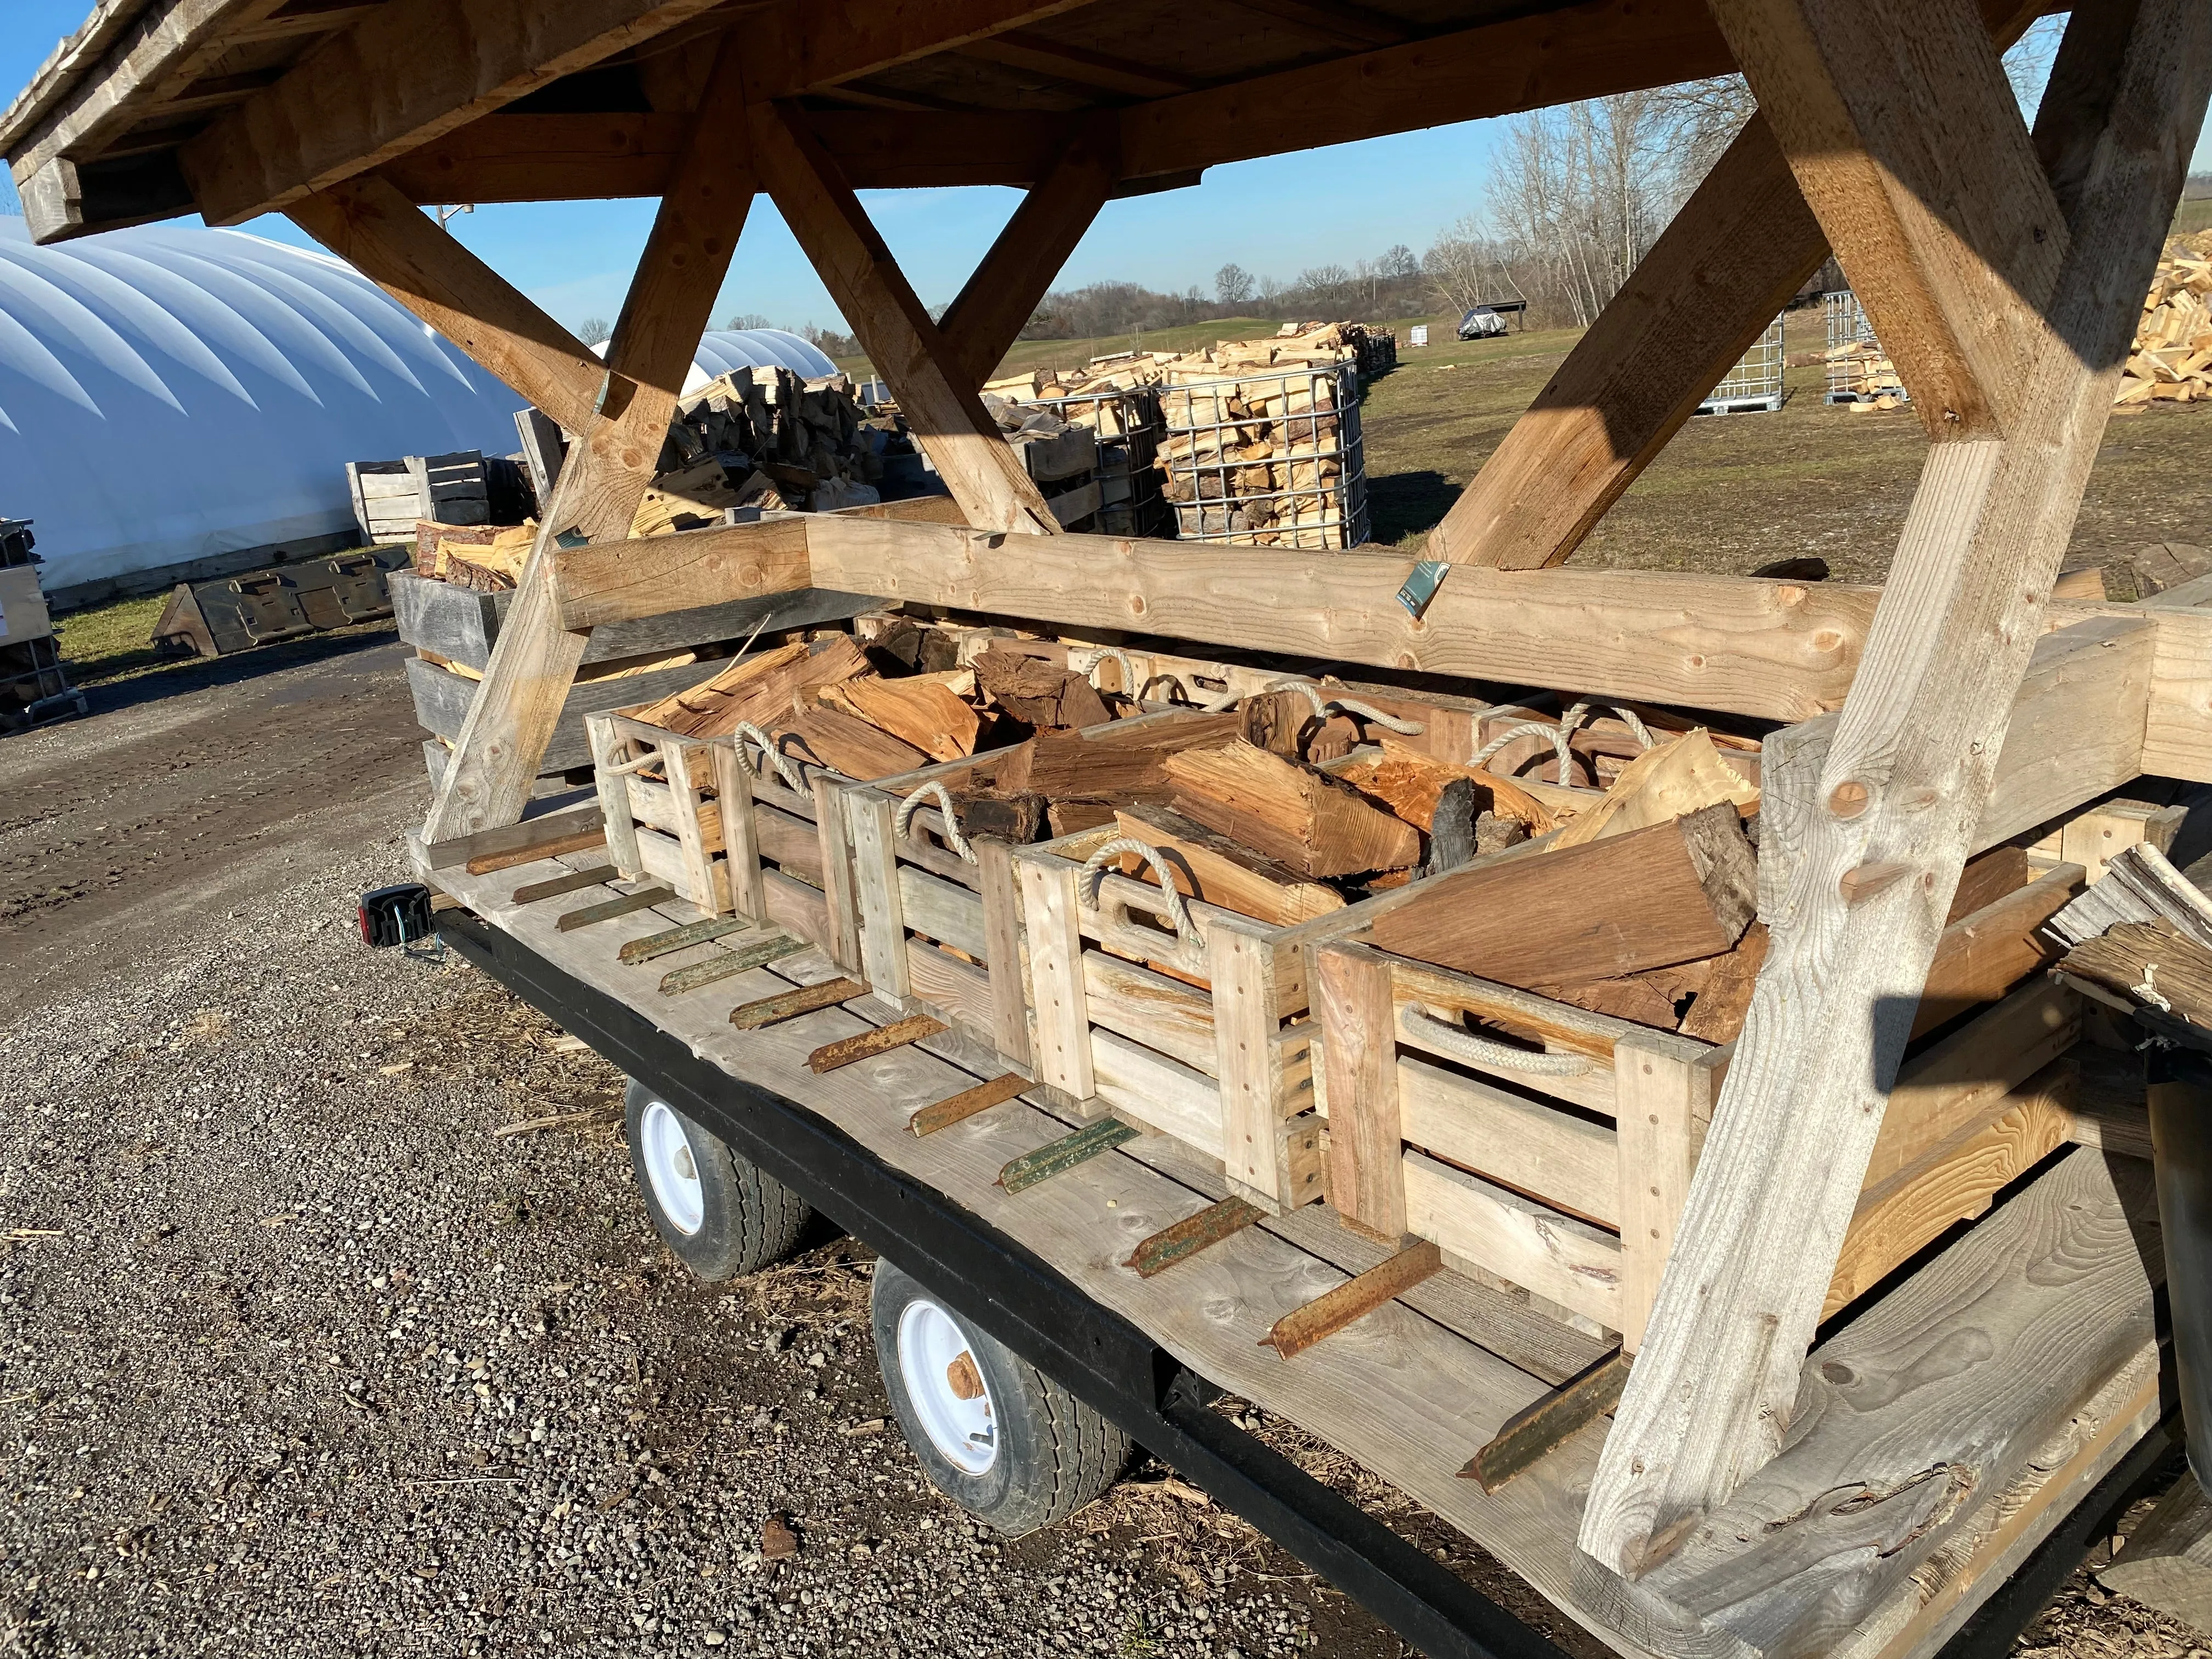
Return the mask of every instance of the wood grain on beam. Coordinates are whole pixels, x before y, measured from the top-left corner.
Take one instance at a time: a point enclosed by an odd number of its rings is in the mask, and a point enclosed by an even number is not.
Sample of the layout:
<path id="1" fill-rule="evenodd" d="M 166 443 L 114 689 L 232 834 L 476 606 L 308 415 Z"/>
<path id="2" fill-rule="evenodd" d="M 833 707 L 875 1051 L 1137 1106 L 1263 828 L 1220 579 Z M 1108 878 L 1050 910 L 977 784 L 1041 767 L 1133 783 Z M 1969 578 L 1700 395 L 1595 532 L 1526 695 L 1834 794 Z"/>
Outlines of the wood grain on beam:
<path id="1" fill-rule="evenodd" d="M 1932 436 L 1947 441 L 2002 433 L 2014 421 L 2038 325 L 2069 246 L 2066 227 L 1998 56 L 1970 0 L 1716 0 L 1713 9 L 1809 203 Z"/>
<path id="2" fill-rule="evenodd" d="M 1118 179 L 1117 132 L 1110 122 L 1091 122 L 1069 143 L 1048 174 L 1030 191 L 944 316 L 939 327 L 968 385 L 979 386 L 990 378 L 1109 197 Z"/>
<path id="3" fill-rule="evenodd" d="M 562 628 L 553 580 L 553 554 L 558 545 L 623 541 L 655 471 L 668 427 L 755 192 L 741 127 L 733 138 L 718 112 L 738 98 L 740 45 L 726 35 L 688 149 L 661 204 L 607 349 L 606 391 L 570 450 L 524 570 L 422 832 L 425 841 L 440 842 L 519 819 L 590 636 Z"/>
<path id="4" fill-rule="evenodd" d="M 969 523 L 997 531 L 1052 537 L 1060 528 L 1023 464 L 984 408 L 975 385 L 963 374 L 937 325 L 932 320 L 839 170 L 794 105 L 777 103 L 752 112 L 752 146 L 763 183 L 895 397 L 908 425 L 926 451 Z"/>
<path id="5" fill-rule="evenodd" d="M 1778 719 L 1802 719 L 1840 702 L 1849 688 L 1876 596 L 1875 590 L 1665 573 L 1558 570 L 1512 573 L 1470 568 L 1453 572 L 1418 623 L 1395 597 L 1415 562 L 1410 554 L 1326 553 L 1072 535 L 1018 546 L 976 530 L 815 516 L 809 529 L 816 585 L 1070 626 L 1117 629 L 1233 647 L 1511 683 L 1561 684 L 1588 691 Z"/>
<path id="6" fill-rule="evenodd" d="M 1572 9 L 1474 28 L 1147 103 L 1123 112 L 1123 160 L 1127 177 L 1141 178 L 1506 113 L 1733 71 L 1735 62 L 1701 0 L 1592 0 Z"/>
<path id="7" fill-rule="evenodd" d="M 1827 241 L 1764 121 L 1755 114 L 1479 472 L 1428 538 L 1430 557 L 1519 570 L 1559 563 L 1568 557 L 1827 256 Z"/>
<path id="8" fill-rule="evenodd" d="M 1790 1430 L 1806 1352 L 1883 1121 L 1885 1103 L 1968 845 L 1984 809 L 2009 714 L 2110 410 L 2112 394 L 2212 88 L 2212 11 L 2197 0 L 2142 0 L 2072 18 L 2062 58 L 2109 26 L 2128 36 L 2122 70 L 2093 107 L 2106 112 L 2045 326 L 2017 321 L 2028 367 L 2012 403 L 2008 437 L 1936 445 L 1915 498 L 1858 676 L 1823 762 L 1763 774 L 1762 862 L 1772 860 L 1782 902 L 1771 910 L 1769 952 L 1700 1162 L 1642 1353 L 1602 1454 L 1578 1540 L 1584 1552 L 1614 1571 L 1640 1576 L 1677 1549 L 1774 1455 Z M 1896 123 L 1943 125 L 1943 111 L 1915 106 L 1942 88 L 1901 76 L 1889 79 Z M 1951 33 L 1920 15 L 1893 19 L 1899 51 L 1923 65 L 1948 61 L 1924 46 Z M 1853 881 L 1870 867 L 1898 872 L 1878 885 Z M 1971 188 L 1985 177 L 1977 167 L 1953 182 Z"/>
<path id="9" fill-rule="evenodd" d="M 534 0 L 387 0 L 379 9 L 309 52 L 279 80 L 185 145 L 179 157 L 204 216 L 212 224 L 234 224 L 377 167 L 545 84 L 682 23 L 708 8 L 715 0 L 568 0 L 555 8 Z"/>
<path id="10" fill-rule="evenodd" d="M 378 177 L 353 179 L 294 204 L 289 216 L 324 246 L 354 265 L 415 315 L 570 431 L 581 432 L 590 422 L 605 374 L 605 367 L 591 350 L 393 187 Z"/>
<path id="11" fill-rule="evenodd" d="M 1401 44 L 1413 38 L 1415 30 L 1395 19 L 1356 6 L 1319 3 L 1316 0 L 1231 0 L 1242 9 L 1290 22 L 1348 46 L 1371 47 Z"/>

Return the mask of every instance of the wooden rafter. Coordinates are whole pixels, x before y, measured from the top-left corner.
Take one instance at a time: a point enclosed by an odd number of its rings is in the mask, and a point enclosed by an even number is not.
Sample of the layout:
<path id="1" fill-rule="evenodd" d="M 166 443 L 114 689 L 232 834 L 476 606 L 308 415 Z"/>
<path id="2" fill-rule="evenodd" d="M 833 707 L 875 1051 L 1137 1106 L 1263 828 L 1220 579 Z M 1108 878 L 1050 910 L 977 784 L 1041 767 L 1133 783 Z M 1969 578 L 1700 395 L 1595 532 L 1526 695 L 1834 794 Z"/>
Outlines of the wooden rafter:
<path id="1" fill-rule="evenodd" d="M 1064 44 L 1027 31 L 1011 30 L 970 43 L 960 49 L 963 55 L 985 61 L 1030 70 L 1078 85 L 1140 98 L 1167 96 L 1196 89 L 1200 82 L 1147 65 Z"/>
<path id="2" fill-rule="evenodd" d="M 754 67 L 745 87 L 748 102 L 761 103 L 823 90 L 951 49 L 962 47 L 1090 3 L 1090 0 L 931 0 L 931 3 L 885 6 L 878 0 L 785 0 L 775 9 L 746 20 Z"/>
<path id="3" fill-rule="evenodd" d="M 1829 742 L 1763 779 L 1762 857 L 1776 867 L 1769 952 L 1692 1185 L 1642 1352 L 1601 1458 L 1578 1540 L 1593 1559 L 1628 1576 L 1642 1576 L 1677 1550 L 1783 1443 L 1800 1389 L 1800 1370 L 1850 1219 L 1946 909 L 1988 793 L 2012 705 L 2111 406 L 2112 391 L 2212 86 L 2212 14 L 2197 0 L 2124 0 L 2073 17 L 2061 55 L 2071 94 L 2052 111 L 2045 154 L 2087 155 L 2064 259 L 2039 307 L 2024 310 L 2017 287 L 2001 313 L 2012 333 L 1953 354 L 2004 434 L 1933 447 L 1852 690 Z M 1890 123 L 1948 135 L 1954 171 L 1917 179 L 1939 202 L 1991 185 L 1987 160 L 2029 144 L 2014 108 L 1986 106 L 1996 55 L 1977 29 L 1965 64 L 1957 60 L 1963 2 L 1850 5 L 1853 28 L 1890 46 L 1873 63 L 1818 51 L 1831 0 L 1796 0 L 1802 26 L 1743 37 L 1769 106 L 1804 96 L 1816 108 L 1852 106 L 1877 76 L 1892 100 Z M 2029 282 L 2014 231 L 2053 197 L 2039 173 L 2036 186 L 1916 228 L 1912 269 L 1985 292 L 1996 270 Z M 1826 175 L 1806 192 L 1839 243 L 1853 234 L 1853 216 L 1893 228 L 1905 219 L 1881 168 L 1830 155 L 1796 164 Z M 1907 303 L 1940 319 L 1948 301 L 1929 295 Z"/>
<path id="4" fill-rule="evenodd" d="M 1351 47 L 1373 47 L 1401 44 L 1413 38 L 1415 31 L 1395 20 L 1358 6 L 1334 3 L 1322 4 L 1315 0 L 1234 0 L 1243 9 L 1298 25 Z"/>
<path id="5" fill-rule="evenodd" d="M 639 502 L 653 479 L 672 417 L 755 191 L 740 131 L 733 148 L 720 113 L 738 97 L 740 45 L 726 35 L 690 147 L 660 207 L 608 348 L 605 392 L 570 450 L 444 777 L 422 832 L 432 843 L 518 820 L 590 636 L 560 627 L 551 572 L 556 546 L 626 539 Z"/>
<path id="6" fill-rule="evenodd" d="M 592 422 L 605 369 L 587 347 L 451 236 L 447 231 L 383 179 L 370 175 L 303 198 L 288 211 L 295 222 L 338 256 L 348 260 L 410 312 L 569 430 L 581 432 Z"/>
<path id="7" fill-rule="evenodd" d="M 183 146 L 179 160 L 199 209 L 210 224 L 234 224 L 369 170 L 566 74 L 692 18 L 714 0 L 573 0 L 550 8 L 536 0 L 387 0 L 386 4 L 313 50 L 280 79 Z"/>
<path id="8" fill-rule="evenodd" d="M 417 203 L 483 203 L 659 196 L 690 130 L 690 116 L 678 112 L 625 112 L 576 115 L 495 112 L 389 163 L 381 174 Z M 856 189 L 1034 185 L 1043 178 L 1068 141 L 1072 124 L 1063 117 L 1024 113 L 944 113 L 843 109 L 810 111 L 809 124 Z"/>
<path id="9" fill-rule="evenodd" d="M 1054 535 L 1059 528 L 1036 486 L 984 409 L 975 382 L 964 374 L 842 173 L 794 104 L 762 106 L 752 112 L 753 149 L 761 179 L 898 402 L 902 415 L 971 524 L 994 530 Z"/>
<path id="10" fill-rule="evenodd" d="M 1735 64 L 1702 0 L 1591 0 L 1566 12 L 1516 18 L 1135 106 L 1123 112 L 1123 161 L 1127 177 L 1143 178 L 1444 124 L 1504 114 L 1631 89 L 1729 73 Z"/>
<path id="11" fill-rule="evenodd" d="M 1116 131 L 1110 121 L 1091 123 L 1069 143 L 1048 174 L 1030 191 L 945 313 L 940 325 L 945 341 L 968 385 L 978 386 L 989 378 L 1119 182 Z"/>

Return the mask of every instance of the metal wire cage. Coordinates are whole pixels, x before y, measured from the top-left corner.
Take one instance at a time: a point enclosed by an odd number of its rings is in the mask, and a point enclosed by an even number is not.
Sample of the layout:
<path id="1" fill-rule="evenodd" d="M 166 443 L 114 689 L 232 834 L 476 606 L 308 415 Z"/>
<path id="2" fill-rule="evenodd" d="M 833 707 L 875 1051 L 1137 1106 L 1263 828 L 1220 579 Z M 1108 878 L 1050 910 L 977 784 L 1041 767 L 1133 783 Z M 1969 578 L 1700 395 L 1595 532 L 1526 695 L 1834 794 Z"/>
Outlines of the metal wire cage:
<path id="1" fill-rule="evenodd" d="M 1785 401 L 1784 372 L 1786 361 L 1785 314 L 1777 316 L 1760 337 L 1738 362 L 1696 412 L 1702 415 L 1778 411 Z"/>
<path id="2" fill-rule="evenodd" d="M 1170 525 L 1157 460 L 1164 428 L 1158 387 L 1140 386 L 1027 401 L 1052 411 L 1061 420 L 1094 430 L 1099 448 L 1093 476 L 1100 487 L 1100 505 L 1095 520 L 1097 533 L 1143 538 L 1161 538 Z"/>
<path id="3" fill-rule="evenodd" d="M 1355 547 L 1367 539 L 1369 528 L 1357 364 L 1349 362 L 1161 387 L 1163 431 L 1159 453 L 1181 539 L 1326 550 Z"/>
<path id="4" fill-rule="evenodd" d="M 1905 401 L 1909 396 L 1854 292 L 1846 289 L 1829 291 L 1822 295 L 1826 342 L 1826 402 L 1832 404 L 1874 401 L 1886 397 Z"/>

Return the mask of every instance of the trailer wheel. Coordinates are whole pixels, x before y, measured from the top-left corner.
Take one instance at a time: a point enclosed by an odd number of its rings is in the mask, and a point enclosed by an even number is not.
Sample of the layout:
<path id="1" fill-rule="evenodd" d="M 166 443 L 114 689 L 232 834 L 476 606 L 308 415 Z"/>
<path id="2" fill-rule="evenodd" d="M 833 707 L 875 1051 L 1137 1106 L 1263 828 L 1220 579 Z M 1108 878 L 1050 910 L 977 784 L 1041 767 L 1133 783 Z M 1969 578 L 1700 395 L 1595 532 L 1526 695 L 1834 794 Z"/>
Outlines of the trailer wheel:
<path id="1" fill-rule="evenodd" d="M 790 1254 L 813 1212 L 796 1194 L 636 1080 L 625 1091 L 627 1135 L 635 1178 L 659 1235 L 695 1276 L 719 1282 L 756 1273 Z"/>
<path id="2" fill-rule="evenodd" d="M 884 1384 L 903 1433 L 933 1485 L 969 1512 L 1006 1536 L 1018 1536 L 1064 1519 L 1106 1491 L 1121 1473 L 1132 1449 L 1128 1437 L 1062 1387 L 986 1334 L 973 1330 L 888 1259 L 877 1263 L 872 1294 L 872 1323 Z"/>

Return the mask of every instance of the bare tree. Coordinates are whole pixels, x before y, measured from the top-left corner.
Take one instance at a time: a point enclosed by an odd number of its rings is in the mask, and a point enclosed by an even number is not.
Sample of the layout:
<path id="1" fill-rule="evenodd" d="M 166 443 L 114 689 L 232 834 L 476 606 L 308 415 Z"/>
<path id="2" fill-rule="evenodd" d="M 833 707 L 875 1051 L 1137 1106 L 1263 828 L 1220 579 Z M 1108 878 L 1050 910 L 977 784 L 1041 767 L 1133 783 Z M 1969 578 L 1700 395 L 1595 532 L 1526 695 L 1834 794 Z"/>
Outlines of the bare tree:
<path id="1" fill-rule="evenodd" d="M 588 345 L 597 345 L 611 338 L 611 327 L 605 319 L 594 316 L 584 319 L 578 325 L 577 332 L 581 340 Z"/>
<path id="2" fill-rule="evenodd" d="M 766 316 L 757 313 L 738 313 L 732 316 L 723 325 L 724 329 L 733 331 L 742 331 L 772 328 L 775 325 Z"/>
<path id="3" fill-rule="evenodd" d="M 1251 275 L 1237 263 L 1224 264 L 1214 275 L 1214 287 L 1217 298 L 1223 306 L 1242 307 L 1254 297 L 1255 282 Z"/>

